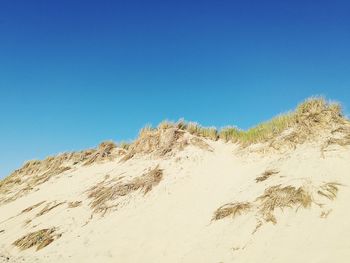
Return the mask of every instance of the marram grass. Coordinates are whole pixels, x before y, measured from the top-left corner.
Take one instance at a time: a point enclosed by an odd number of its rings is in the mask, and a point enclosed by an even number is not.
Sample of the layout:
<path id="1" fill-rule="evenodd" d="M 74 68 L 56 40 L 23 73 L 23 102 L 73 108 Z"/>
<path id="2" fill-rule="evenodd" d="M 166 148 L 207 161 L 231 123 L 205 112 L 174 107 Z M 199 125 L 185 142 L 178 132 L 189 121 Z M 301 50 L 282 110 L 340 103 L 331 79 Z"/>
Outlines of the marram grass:
<path id="1" fill-rule="evenodd" d="M 234 126 L 229 126 L 218 130 L 214 127 L 204 127 L 195 122 L 187 122 L 182 119 L 177 122 L 167 121 L 169 120 L 164 121 L 158 125 L 157 129 L 162 129 L 175 128 L 186 131 L 193 135 L 206 138 L 213 140 L 221 139 L 227 142 L 230 141 L 246 146 L 255 143 L 264 142 L 281 134 L 282 132 L 299 124 L 307 124 L 306 126 L 311 124 L 306 122 L 320 123 L 325 122 L 331 118 L 342 116 L 340 104 L 336 103 L 330 103 L 321 97 L 314 97 L 308 99 L 299 105 L 294 111 L 279 115 L 265 122 L 263 122 L 247 130 L 242 130 Z M 140 131 L 140 134 L 151 131 L 155 129 L 148 125 Z"/>

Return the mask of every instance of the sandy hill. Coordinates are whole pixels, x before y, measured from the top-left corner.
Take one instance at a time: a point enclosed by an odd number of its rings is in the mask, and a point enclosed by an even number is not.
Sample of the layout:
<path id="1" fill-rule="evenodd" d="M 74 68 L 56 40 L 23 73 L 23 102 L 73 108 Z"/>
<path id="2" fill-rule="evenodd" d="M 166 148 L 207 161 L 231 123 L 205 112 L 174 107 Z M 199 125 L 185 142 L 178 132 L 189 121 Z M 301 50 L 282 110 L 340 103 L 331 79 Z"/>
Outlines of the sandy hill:
<path id="1" fill-rule="evenodd" d="M 339 105 L 328 103 L 319 98 L 308 100 L 297 107 L 295 111 L 282 115 L 246 131 L 231 127 L 218 130 L 180 121 L 176 123 L 164 122 L 156 128 L 144 128 L 137 139 L 131 144 L 117 145 L 111 142 L 105 142 L 95 149 L 71 153 L 66 153 L 40 161 L 30 161 L 0 182 L 0 262 L 153 262 L 206 262 L 210 263 L 253 262 L 350 262 L 350 188 L 350 123 L 342 114 Z"/>

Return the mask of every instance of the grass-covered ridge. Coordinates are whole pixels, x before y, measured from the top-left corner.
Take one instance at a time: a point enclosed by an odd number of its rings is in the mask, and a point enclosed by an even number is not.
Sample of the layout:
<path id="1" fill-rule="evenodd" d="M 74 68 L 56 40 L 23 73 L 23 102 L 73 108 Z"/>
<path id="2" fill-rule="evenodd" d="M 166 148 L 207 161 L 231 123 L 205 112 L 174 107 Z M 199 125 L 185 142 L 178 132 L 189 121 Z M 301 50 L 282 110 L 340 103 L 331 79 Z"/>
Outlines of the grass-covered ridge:
<path id="1" fill-rule="evenodd" d="M 334 121 L 340 120 L 343 116 L 340 104 L 328 102 L 323 97 L 315 97 L 309 99 L 298 105 L 295 110 L 284 114 L 281 114 L 265 122 L 263 122 L 247 130 L 240 129 L 234 126 L 230 126 L 219 129 L 212 127 L 204 127 L 194 122 L 188 122 L 181 120 L 177 122 L 165 121 L 159 124 L 157 128 L 153 128 L 148 126 L 140 131 L 140 137 L 145 131 L 149 131 L 159 129 L 167 129 L 173 127 L 186 131 L 194 135 L 207 138 L 214 140 L 220 139 L 237 143 L 245 146 L 256 143 L 267 141 L 278 136 L 283 132 L 290 128 L 294 128 L 298 129 L 300 133 L 308 133 L 314 126 L 327 125 Z"/>
<path id="2" fill-rule="evenodd" d="M 227 141 L 231 141 L 240 143 L 244 145 L 266 141 L 280 135 L 281 133 L 290 128 L 297 128 L 299 133 L 306 132 L 316 126 L 331 124 L 332 121 L 337 121 L 342 118 L 342 111 L 340 105 L 337 103 L 332 103 L 328 102 L 323 98 L 310 98 L 297 106 L 297 107 L 294 111 L 279 115 L 265 122 L 259 124 L 247 130 L 242 130 L 235 128 L 225 128 L 219 131 L 219 137 Z"/>
<path id="3" fill-rule="evenodd" d="M 194 122 L 187 122 L 182 119 L 176 122 L 168 121 L 163 121 L 155 129 L 149 125 L 140 130 L 139 137 L 134 141 L 129 143 L 123 142 L 116 144 L 112 142 L 105 142 L 95 149 L 87 150 L 79 152 L 66 153 L 40 161 L 29 161 L 20 169 L 15 171 L 12 175 L 0 181 L 0 193 L 6 193 L 10 189 L 8 186 L 21 183 L 21 174 L 42 174 L 42 177 L 33 177 L 32 180 L 38 180 L 43 182 L 52 175 L 49 171 L 54 171 L 54 174 L 60 173 L 69 167 L 62 166 L 67 162 L 80 163 L 86 165 L 105 160 L 112 160 L 117 153 L 118 149 L 123 149 L 122 153 L 126 153 L 125 159 L 132 158 L 133 154 L 140 153 L 147 154 L 156 150 L 162 155 L 172 150 L 176 147 L 180 149 L 186 146 L 186 140 L 182 139 L 184 133 L 187 132 L 193 135 L 214 140 L 220 139 L 229 142 L 237 143 L 243 146 L 247 146 L 256 143 L 266 142 L 274 140 L 288 130 L 292 131 L 289 135 L 288 141 L 295 145 L 295 144 L 304 142 L 312 134 L 316 134 L 321 130 L 347 122 L 350 123 L 347 119 L 343 117 L 341 106 L 337 103 L 332 103 L 327 101 L 321 97 L 314 97 L 307 100 L 297 106 L 295 110 L 287 113 L 278 115 L 270 120 L 261 123 L 247 130 L 243 130 L 233 126 L 226 127 L 219 129 L 212 127 L 204 127 Z M 340 139 L 342 143 L 348 145 L 350 141 L 350 132 L 345 139 Z M 280 140 L 279 143 L 284 145 L 286 141 Z"/>

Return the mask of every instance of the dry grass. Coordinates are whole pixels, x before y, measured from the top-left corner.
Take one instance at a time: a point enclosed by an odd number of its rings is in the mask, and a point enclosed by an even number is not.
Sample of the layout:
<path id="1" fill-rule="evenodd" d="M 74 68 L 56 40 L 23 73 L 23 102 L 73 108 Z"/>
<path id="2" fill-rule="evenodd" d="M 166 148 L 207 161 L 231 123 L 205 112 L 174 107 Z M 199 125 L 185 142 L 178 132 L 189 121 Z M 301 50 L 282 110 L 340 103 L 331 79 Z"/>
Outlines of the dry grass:
<path id="1" fill-rule="evenodd" d="M 295 207 L 297 208 L 302 207 L 306 208 L 310 207 L 313 201 L 312 196 L 304 187 L 297 188 L 293 186 L 288 186 L 282 187 L 281 185 L 278 185 L 267 188 L 262 195 L 257 198 L 254 203 L 244 202 L 235 202 L 223 205 L 215 211 L 212 220 L 218 220 L 230 216 L 235 217 L 256 208 L 257 217 L 260 218 L 266 222 L 271 222 L 276 224 L 277 222 L 274 212 L 278 208 L 282 210 L 288 207 L 291 208 Z M 258 220 L 259 224 L 258 224 L 257 228 L 261 227 L 262 223 L 261 220 Z M 252 232 L 255 233 L 257 229 Z"/>
<path id="2" fill-rule="evenodd" d="M 74 208 L 78 207 L 82 205 L 82 201 L 71 201 L 73 202 L 68 202 L 68 208 Z"/>
<path id="3" fill-rule="evenodd" d="M 236 202 L 232 203 L 226 204 L 217 209 L 214 213 L 212 220 L 219 220 L 227 217 L 230 216 L 234 217 L 242 214 L 249 211 L 252 208 L 252 204 L 248 202 Z"/>
<path id="4" fill-rule="evenodd" d="M 185 132 L 187 132 L 198 137 L 208 138 L 214 140 L 218 140 L 218 133 L 215 127 L 203 127 L 196 123 L 192 122 L 186 122 L 183 120 L 179 120 L 178 122 L 164 121 L 159 124 L 157 128 L 153 128 L 149 125 L 148 125 L 140 130 L 138 138 L 134 142 L 129 145 L 127 154 L 122 159 L 122 161 L 126 161 L 138 154 L 152 154 L 158 157 L 164 156 L 177 150 L 183 150 L 191 141 L 184 137 Z M 193 137 L 193 144 L 201 148 L 209 149 L 209 147 L 204 147 L 204 141 L 199 138 Z"/>
<path id="5" fill-rule="evenodd" d="M 350 125 L 349 121 L 344 121 L 345 123 L 346 124 L 339 127 L 338 127 L 331 132 L 332 133 L 332 137 L 327 140 L 322 146 L 321 148 L 321 152 L 324 158 L 324 152 L 329 146 L 333 145 L 337 145 L 345 147 L 350 145 Z"/>
<path id="6" fill-rule="evenodd" d="M 55 176 L 70 170 L 77 165 L 89 165 L 98 162 L 102 162 L 108 160 L 112 160 L 119 155 L 118 151 L 115 151 L 116 145 L 112 142 L 103 142 L 97 148 L 78 152 L 66 153 L 60 154 L 54 157 L 48 157 L 43 160 L 35 160 L 26 162 L 21 168 L 17 170 L 0 182 L 0 203 L 6 203 L 15 200 L 31 191 L 41 184 L 46 182 Z"/>
<path id="7" fill-rule="evenodd" d="M 36 214 L 37 217 L 41 216 L 47 213 L 61 205 L 62 205 L 67 202 L 62 202 L 58 203 L 54 202 L 52 203 L 50 203 L 45 206 L 40 212 Z"/>
<path id="8" fill-rule="evenodd" d="M 279 208 L 283 210 L 284 208 L 288 207 L 290 208 L 303 206 L 301 207 L 307 208 L 311 206 L 312 202 L 312 196 L 307 190 L 302 187 L 297 188 L 293 186 L 289 186 L 281 187 L 281 184 L 276 186 L 272 186 L 265 190 L 264 194 L 257 198 L 259 205 L 259 210 L 266 222 L 272 222 L 275 224 L 277 221 L 274 214 L 275 209 Z"/>
<path id="9" fill-rule="evenodd" d="M 138 139 L 133 143 L 130 146 L 126 155 L 122 159 L 123 162 L 128 160 L 137 154 L 152 154 L 156 156 L 164 156 L 169 153 L 177 149 L 179 150 L 183 149 L 187 142 L 183 137 L 184 131 L 180 130 L 176 128 L 158 129 L 153 129 L 147 126 L 140 131 Z"/>
<path id="10" fill-rule="evenodd" d="M 25 213 L 29 212 L 38 207 L 47 201 L 43 201 L 41 202 L 40 202 L 25 209 L 20 213 Z"/>
<path id="11" fill-rule="evenodd" d="M 334 200 L 336 197 L 339 190 L 338 186 L 342 185 L 341 184 L 333 182 L 328 182 L 330 183 L 326 183 L 321 186 L 317 193 L 331 200 Z"/>
<path id="12" fill-rule="evenodd" d="M 94 163 L 105 161 L 110 161 L 116 158 L 116 154 L 113 154 L 113 150 L 117 147 L 115 143 L 110 141 L 108 141 L 100 144 L 97 149 L 84 163 L 85 167 L 86 165 L 90 165 Z"/>
<path id="13" fill-rule="evenodd" d="M 139 191 L 143 192 L 144 195 L 151 191 L 155 186 L 159 184 L 163 177 L 163 170 L 158 166 L 153 169 L 139 177 L 134 178 L 128 182 L 120 182 L 119 180 L 116 182 L 111 181 L 107 182 L 103 182 L 93 187 L 88 190 L 88 198 L 92 199 L 90 206 L 95 213 L 104 213 L 106 212 L 115 205 L 109 206 L 108 203 L 121 197 L 126 196 L 134 192 Z"/>
<path id="14" fill-rule="evenodd" d="M 28 234 L 17 240 L 12 244 L 16 246 L 20 249 L 23 250 L 28 249 L 34 247 L 36 247 L 36 251 L 37 251 L 47 246 L 51 243 L 56 239 L 60 237 L 60 235 L 59 234 L 55 234 L 56 229 L 55 228 L 52 228 L 48 229 L 42 229 Z"/>
<path id="15" fill-rule="evenodd" d="M 267 170 L 260 176 L 255 179 L 257 183 L 261 182 L 266 180 L 272 176 L 279 173 L 279 171 L 274 169 L 270 169 L 268 170 Z"/>

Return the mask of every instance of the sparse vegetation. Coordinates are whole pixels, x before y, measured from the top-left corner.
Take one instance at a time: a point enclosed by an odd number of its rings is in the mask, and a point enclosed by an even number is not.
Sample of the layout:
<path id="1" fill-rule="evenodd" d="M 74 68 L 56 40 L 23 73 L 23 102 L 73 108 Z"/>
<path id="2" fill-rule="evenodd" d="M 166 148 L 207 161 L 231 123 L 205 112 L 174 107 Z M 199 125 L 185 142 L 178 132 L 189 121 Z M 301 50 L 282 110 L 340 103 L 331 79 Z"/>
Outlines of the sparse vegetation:
<path id="1" fill-rule="evenodd" d="M 128 182 L 114 181 L 103 182 L 93 187 L 88 190 L 88 198 L 92 199 L 90 205 L 95 213 L 105 213 L 115 205 L 110 206 L 107 204 L 111 201 L 137 191 L 141 191 L 144 195 L 151 191 L 155 186 L 159 184 L 163 177 L 163 170 L 158 166 L 141 176 L 135 178 Z"/>
<path id="2" fill-rule="evenodd" d="M 0 203 L 6 203 L 15 200 L 31 191 L 41 184 L 46 182 L 55 176 L 63 173 L 72 169 L 77 165 L 89 165 L 97 162 L 101 162 L 107 160 L 113 160 L 119 153 L 115 151 L 116 145 L 112 142 L 103 142 L 97 148 L 78 152 L 60 154 L 54 157 L 50 156 L 43 160 L 35 160 L 26 162 L 23 167 L 13 172 L 11 175 L 0 181 Z"/>
<path id="3" fill-rule="evenodd" d="M 28 234 L 17 240 L 12 244 L 16 246 L 20 249 L 23 250 L 35 247 L 37 251 L 47 246 L 62 235 L 58 234 L 55 234 L 56 229 L 55 228 L 52 228 L 48 229 L 42 229 Z"/>
<path id="4" fill-rule="evenodd" d="M 260 176 L 255 179 L 257 183 L 261 182 L 266 180 L 272 176 L 279 173 L 279 171 L 274 169 L 270 169 L 268 170 L 267 170 Z"/>
<path id="5" fill-rule="evenodd" d="M 38 207 L 47 201 L 43 201 L 41 202 L 40 202 L 25 209 L 20 213 L 25 213 L 29 212 Z"/>
<path id="6" fill-rule="evenodd" d="M 73 202 L 68 202 L 68 208 L 74 208 L 78 207 L 82 205 L 82 201 L 71 201 Z"/>
<path id="7" fill-rule="evenodd" d="M 334 200 L 336 197 L 339 190 L 338 188 L 341 184 L 333 182 L 329 182 L 322 185 L 318 191 L 318 194 L 323 196 L 331 200 Z"/>
<path id="8" fill-rule="evenodd" d="M 313 199 L 314 190 L 309 190 L 304 186 L 297 187 L 288 185 L 290 186 L 275 185 L 267 188 L 262 195 L 256 198 L 255 202 L 235 202 L 223 205 L 215 211 L 212 220 L 219 220 L 230 216 L 234 217 L 248 211 L 255 210 L 257 218 L 259 218 L 257 228 L 252 232 L 255 233 L 255 231 L 262 226 L 262 221 L 269 222 L 276 224 L 277 220 L 274 213 L 276 209 L 295 208 L 301 208 L 299 207 L 307 208 L 311 207 L 312 203 L 319 204 Z M 336 198 L 339 189 L 338 188 L 341 184 L 333 182 L 328 182 L 316 188 L 319 195 L 323 196 L 332 201 Z M 322 213 L 320 217 L 324 218 L 329 214 Z M 266 174 L 271 174 L 270 172 Z"/>
<path id="9" fill-rule="evenodd" d="M 116 156 L 117 155 L 113 154 L 113 151 L 117 146 L 114 142 L 110 141 L 106 141 L 108 142 L 102 142 L 98 147 L 96 151 L 91 155 L 89 159 L 84 162 L 84 165 L 90 165 L 94 163 L 103 161 L 108 160 L 113 160 Z"/>
<path id="10" fill-rule="evenodd" d="M 49 212 L 55 208 L 67 202 L 60 202 L 58 203 L 54 202 L 52 203 L 48 203 L 40 212 L 36 214 L 37 217 L 41 216 Z"/>
<path id="11" fill-rule="evenodd" d="M 227 217 L 231 215 L 233 219 L 236 216 L 240 215 L 248 211 L 252 208 L 252 204 L 248 202 L 236 202 L 232 203 L 226 204 L 217 209 L 214 213 L 212 220 L 219 220 Z"/>
<path id="12" fill-rule="evenodd" d="M 272 222 L 276 225 L 277 221 L 274 214 L 275 209 L 278 208 L 283 209 L 287 207 L 298 207 L 303 206 L 301 207 L 307 208 L 311 206 L 312 202 L 312 197 L 310 193 L 303 187 L 297 188 L 293 186 L 287 186 L 283 187 L 280 185 L 272 186 L 265 190 L 264 194 L 257 198 L 259 205 L 259 211 L 266 222 Z"/>

